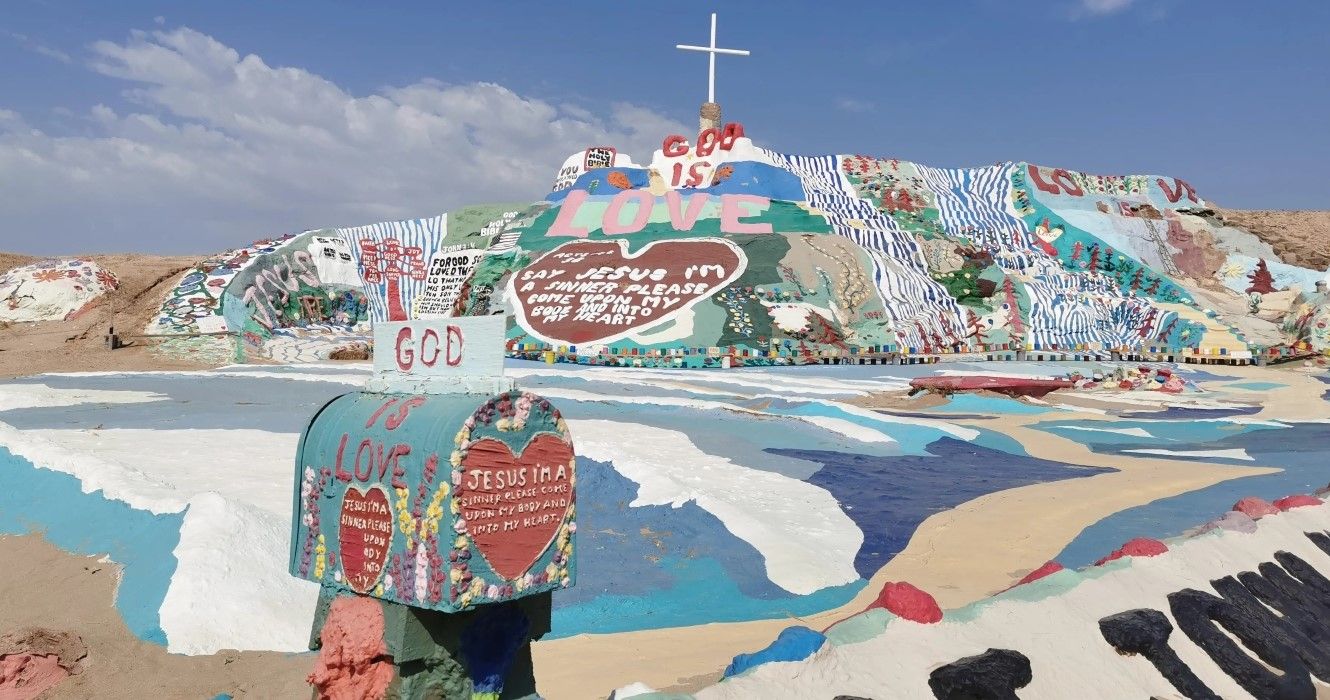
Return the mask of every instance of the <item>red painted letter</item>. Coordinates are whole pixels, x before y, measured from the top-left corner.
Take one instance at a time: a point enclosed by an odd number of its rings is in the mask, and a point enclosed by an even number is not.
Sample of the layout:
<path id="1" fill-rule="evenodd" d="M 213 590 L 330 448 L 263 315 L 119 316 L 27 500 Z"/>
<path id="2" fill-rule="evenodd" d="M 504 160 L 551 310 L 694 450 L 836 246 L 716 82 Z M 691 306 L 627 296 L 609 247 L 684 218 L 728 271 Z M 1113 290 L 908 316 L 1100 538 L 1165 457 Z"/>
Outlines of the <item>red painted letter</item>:
<path id="1" fill-rule="evenodd" d="M 720 134 L 718 130 L 714 128 L 710 128 L 703 131 L 699 134 L 696 150 L 698 157 L 706 157 L 712 154 L 720 138 Z"/>
<path id="2" fill-rule="evenodd" d="M 665 157 L 678 157 L 686 154 L 688 150 L 686 137 L 679 135 L 670 135 L 665 138 L 662 144 L 662 152 Z"/>
<path id="3" fill-rule="evenodd" d="M 403 326 L 398 332 L 396 340 L 396 361 L 398 366 L 401 371 L 406 372 L 410 370 L 414 362 L 414 352 L 409 345 L 412 341 L 412 332 L 410 326 Z M 405 342 L 408 347 L 403 348 Z"/>
<path id="4" fill-rule="evenodd" d="M 427 367 L 433 367 L 436 363 L 440 354 L 439 346 L 441 342 L 436 331 L 432 328 L 427 328 L 424 333 L 422 338 L 420 350 L 421 355 L 420 358 L 422 363 Z M 432 338 L 434 345 L 433 353 L 427 360 L 426 353 L 426 345 Z"/>
<path id="5" fill-rule="evenodd" d="M 447 351 L 445 360 L 447 365 L 453 367 L 458 366 L 461 362 L 463 358 L 463 353 L 464 337 L 460 328 L 454 325 L 449 325 L 446 329 L 446 345 Z"/>

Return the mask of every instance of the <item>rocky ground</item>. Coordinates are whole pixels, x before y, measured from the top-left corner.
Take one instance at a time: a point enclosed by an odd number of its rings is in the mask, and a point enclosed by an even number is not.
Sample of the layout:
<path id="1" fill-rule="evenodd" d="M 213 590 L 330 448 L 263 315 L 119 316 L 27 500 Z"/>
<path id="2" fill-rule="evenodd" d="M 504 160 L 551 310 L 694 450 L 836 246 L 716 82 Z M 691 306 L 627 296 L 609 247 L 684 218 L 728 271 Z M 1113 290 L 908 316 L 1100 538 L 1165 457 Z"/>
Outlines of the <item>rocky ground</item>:
<path id="1" fill-rule="evenodd" d="M 1330 211 L 1237 210 L 1217 208 L 1217 212 L 1228 223 L 1248 230 L 1270 244 L 1278 255 L 1287 263 L 1319 270 L 1330 268 Z"/>

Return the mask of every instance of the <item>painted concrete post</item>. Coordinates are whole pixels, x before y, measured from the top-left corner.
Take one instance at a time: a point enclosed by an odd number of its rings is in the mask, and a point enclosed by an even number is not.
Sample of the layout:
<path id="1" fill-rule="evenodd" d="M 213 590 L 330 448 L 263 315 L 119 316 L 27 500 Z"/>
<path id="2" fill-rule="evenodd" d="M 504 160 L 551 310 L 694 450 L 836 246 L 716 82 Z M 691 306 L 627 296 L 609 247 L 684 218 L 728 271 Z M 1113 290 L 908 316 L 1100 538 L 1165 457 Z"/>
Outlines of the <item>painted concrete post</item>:
<path id="1" fill-rule="evenodd" d="M 311 648 L 321 650 L 320 662 L 310 677 L 317 697 L 416 698 L 536 698 L 529 643 L 550 631 L 551 592 L 573 585 L 576 577 L 575 456 L 565 420 L 547 399 L 516 389 L 502 374 L 504 318 L 488 317 L 378 323 L 375 327 L 375 374 L 364 390 L 337 397 L 317 412 L 302 437 L 297 457 L 290 573 L 323 586 L 312 629 Z"/>

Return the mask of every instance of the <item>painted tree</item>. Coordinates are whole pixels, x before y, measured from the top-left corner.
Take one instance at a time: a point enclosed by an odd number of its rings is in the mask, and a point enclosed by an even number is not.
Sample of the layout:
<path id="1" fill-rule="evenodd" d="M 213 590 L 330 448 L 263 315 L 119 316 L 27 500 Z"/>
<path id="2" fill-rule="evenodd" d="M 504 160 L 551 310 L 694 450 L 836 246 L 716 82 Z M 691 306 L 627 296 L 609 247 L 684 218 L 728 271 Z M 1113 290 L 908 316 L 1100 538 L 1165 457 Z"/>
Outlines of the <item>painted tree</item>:
<path id="1" fill-rule="evenodd" d="M 1146 294 L 1152 296 L 1157 294 L 1159 290 L 1162 280 L 1156 277 L 1145 291 Z"/>
<path id="2" fill-rule="evenodd" d="M 1097 243 L 1091 245 L 1089 249 L 1089 258 L 1086 264 L 1086 269 L 1093 271 L 1097 270 L 1099 266 L 1101 253 L 1099 245 Z"/>
<path id="3" fill-rule="evenodd" d="M 1076 241 L 1073 246 L 1073 249 L 1071 259 L 1073 261 L 1078 261 L 1081 255 L 1084 251 L 1084 247 L 1082 241 Z"/>
<path id="4" fill-rule="evenodd" d="M 389 320 L 394 322 L 408 320 L 401 294 L 401 279 L 405 277 L 418 281 L 425 280 L 426 274 L 422 248 L 414 246 L 403 247 L 397 239 L 390 238 L 379 242 L 369 239 L 360 239 L 362 275 L 367 284 L 377 285 L 387 282 L 386 292 Z"/>
<path id="5" fill-rule="evenodd" d="M 1009 326 L 1014 340 L 1024 337 L 1024 329 L 1020 314 L 1018 301 L 1011 278 L 1007 275 L 1003 281 L 1002 287 Z"/>
<path id="6" fill-rule="evenodd" d="M 1116 272 L 1116 267 L 1113 260 L 1114 256 L 1114 250 L 1109 247 L 1103 257 L 1101 271 L 1108 273 Z"/>
<path id="7" fill-rule="evenodd" d="M 976 344 L 987 344 L 988 340 L 986 335 L 984 326 L 979 316 L 973 311 L 967 309 L 967 318 L 969 329 L 968 337 L 974 340 Z"/>
<path id="8" fill-rule="evenodd" d="M 1251 293 L 1267 294 L 1276 291 L 1274 285 L 1274 281 L 1272 276 L 1268 269 L 1267 264 L 1265 259 L 1260 259 L 1255 270 L 1249 276 L 1250 285 L 1245 291 L 1250 294 Z"/>
<path id="9" fill-rule="evenodd" d="M 1147 315 L 1143 322 L 1137 326 L 1137 336 L 1145 340 L 1149 335 L 1149 330 L 1158 312 L 1157 307 L 1151 306 Z"/>
<path id="10" fill-rule="evenodd" d="M 1141 267 L 1136 269 L 1136 270 L 1130 281 L 1129 287 L 1131 291 L 1137 291 L 1141 286 L 1145 269 Z"/>

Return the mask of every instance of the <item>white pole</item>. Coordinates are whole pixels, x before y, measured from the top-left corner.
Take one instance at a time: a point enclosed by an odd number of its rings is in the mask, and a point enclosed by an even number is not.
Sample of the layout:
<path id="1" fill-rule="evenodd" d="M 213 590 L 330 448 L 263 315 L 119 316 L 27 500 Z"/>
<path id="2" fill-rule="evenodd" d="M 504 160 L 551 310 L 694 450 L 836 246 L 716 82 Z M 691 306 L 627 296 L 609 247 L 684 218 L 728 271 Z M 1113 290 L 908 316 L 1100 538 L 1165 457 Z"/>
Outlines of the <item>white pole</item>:
<path id="1" fill-rule="evenodd" d="M 709 75 L 708 102 L 714 103 L 715 64 L 716 54 L 716 29 L 717 17 L 716 13 L 711 13 L 711 25 L 710 46 L 711 50 L 708 54 L 709 58 Z"/>

